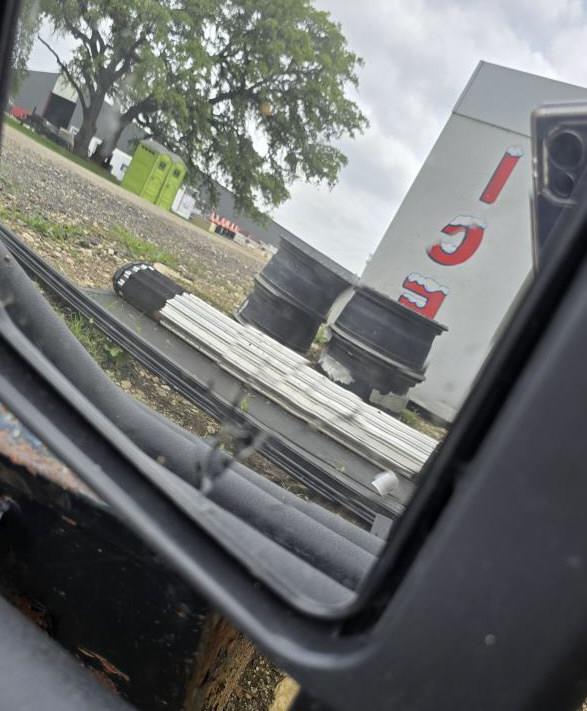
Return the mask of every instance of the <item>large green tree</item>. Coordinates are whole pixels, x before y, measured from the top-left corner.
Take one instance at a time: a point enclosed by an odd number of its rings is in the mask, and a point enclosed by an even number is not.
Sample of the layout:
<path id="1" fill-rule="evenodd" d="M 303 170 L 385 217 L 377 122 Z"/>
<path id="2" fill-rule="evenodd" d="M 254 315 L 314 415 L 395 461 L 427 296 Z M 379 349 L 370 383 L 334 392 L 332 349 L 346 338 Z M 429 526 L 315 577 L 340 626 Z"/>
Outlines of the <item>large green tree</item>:
<path id="1" fill-rule="evenodd" d="M 51 45 L 51 41 L 40 35 L 39 39 L 53 54 L 61 71 L 77 92 L 82 110 L 82 124 L 76 137 L 75 152 L 86 157 L 90 142 L 96 131 L 96 122 L 107 96 L 115 97 L 117 86 L 135 72 L 137 67 L 158 61 L 158 52 L 160 47 L 167 44 L 167 27 L 170 15 L 170 3 L 157 0 L 41 0 L 43 19 L 49 23 L 53 34 L 59 36 L 69 35 L 76 43 L 71 57 L 62 58 Z"/>
<path id="2" fill-rule="evenodd" d="M 214 195 L 214 178 L 227 185 L 236 195 L 238 207 L 254 215 L 262 208 L 279 204 L 289 197 L 288 186 L 296 179 L 334 184 L 346 159 L 336 140 L 362 131 L 368 123 L 350 94 L 358 85 L 357 69 L 362 62 L 348 47 L 340 27 L 326 13 L 316 9 L 311 0 L 159 0 L 46 0 L 44 8 L 56 31 L 69 33 L 79 42 L 70 62 L 58 61 L 83 100 L 84 120 L 75 149 L 83 153 L 95 128 L 95 120 L 107 95 L 119 103 L 122 121 L 100 148 L 101 159 L 111 152 L 123 127 L 133 120 L 186 160 L 192 177 L 205 182 Z"/>

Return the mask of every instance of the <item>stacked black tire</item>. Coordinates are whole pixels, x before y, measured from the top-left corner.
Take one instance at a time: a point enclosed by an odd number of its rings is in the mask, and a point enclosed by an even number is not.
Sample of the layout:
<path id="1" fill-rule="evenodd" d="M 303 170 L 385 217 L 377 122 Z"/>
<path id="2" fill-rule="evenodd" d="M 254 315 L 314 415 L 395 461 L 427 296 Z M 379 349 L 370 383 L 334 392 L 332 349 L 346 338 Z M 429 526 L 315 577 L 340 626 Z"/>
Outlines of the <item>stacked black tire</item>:
<path id="1" fill-rule="evenodd" d="M 392 395 L 396 400 L 407 399 L 408 390 L 424 380 L 427 358 L 435 338 L 445 331 L 446 327 L 415 312 L 365 286 L 360 286 L 331 327 L 331 338 L 322 359 L 322 367 L 329 376 L 368 401 L 372 400 L 373 391 L 377 391 L 381 396 Z M 346 377 L 341 379 L 340 373 L 345 373 Z"/>
<path id="2" fill-rule="evenodd" d="M 427 359 L 434 340 L 446 327 L 415 312 L 365 286 L 358 286 L 334 323 L 330 325 L 330 339 L 320 361 L 322 369 L 331 379 L 352 391 L 368 402 L 373 402 L 392 411 L 403 409 L 410 389 L 424 380 Z M 302 241 L 290 237 L 283 239 L 279 250 L 255 280 L 255 288 L 235 315 L 239 322 L 251 324 L 293 350 L 302 353 L 307 351 L 336 299 L 353 284 L 354 276 Z M 178 284 L 145 263 L 132 263 L 121 268 L 114 275 L 113 283 L 116 293 L 141 311 L 156 319 L 168 300 L 184 291 Z"/>
<path id="3" fill-rule="evenodd" d="M 279 250 L 256 278 L 254 290 L 240 307 L 235 315 L 239 322 L 253 325 L 279 342 L 300 353 L 304 353 L 308 350 L 334 302 L 339 295 L 353 284 L 355 277 L 330 259 L 295 237 L 282 238 Z"/>

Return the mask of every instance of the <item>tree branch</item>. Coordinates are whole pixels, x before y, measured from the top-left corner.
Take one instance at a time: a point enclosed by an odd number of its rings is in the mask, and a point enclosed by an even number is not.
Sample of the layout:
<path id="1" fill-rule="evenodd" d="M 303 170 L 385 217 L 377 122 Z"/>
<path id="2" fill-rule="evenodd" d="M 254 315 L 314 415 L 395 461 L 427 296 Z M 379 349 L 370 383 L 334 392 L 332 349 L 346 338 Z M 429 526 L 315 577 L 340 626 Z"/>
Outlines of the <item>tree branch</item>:
<path id="1" fill-rule="evenodd" d="M 65 26 L 70 33 L 74 37 L 80 41 L 88 47 L 91 46 L 91 42 L 90 37 L 81 31 L 75 24 L 67 15 L 64 8 L 62 15 L 63 22 Z"/>
<path id="2" fill-rule="evenodd" d="M 136 52 L 139 47 L 146 42 L 146 33 L 142 33 L 133 44 L 129 47 L 124 56 L 114 56 L 105 71 L 110 72 L 114 83 L 130 70 L 133 61 L 137 62 L 138 58 Z M 117 70 L 116 67 L 121 62 L 123 63 Z"/>
<path id="3" fill-rule="evenodd" d="M 99 31 L 96 30 L 96 38 L 98 49 L 98 53 L 101 54 L 105 53 L 107 46 L 107 44 Z"/>
<path id="4" fill-rule="evenodd" d="M 86 53 L 89 65 L 92 66 L 95 62 L 98 55 L 93 51 L 94 47 L 93 42 L 93 35 L 90 37 L 81 31 L 67 15 L 64 9 L 61 19 L 66 29 L 72 36 L 80 41 Z M 93 82 L 94 78 L 88 70 L 82 66 L 81 70 L 89 90 L 91 90 L 91 86 Z M 80 13 L 84 13 L 80 3 Z"/>
<path id="5" fill-rule="evenodd" d="M 213 106 L 225 100 L 232 98 L 237 94 L 236 90 L 232 90 L 230 91 L 221 93 L 212 98 L 208 100 L 208 103 Z"/>
<path id="6" fill-rule="evenodd" d="M 92 50 L 93 57 L 96 57 L 102 54 L 104 45 L 102 38 L 100 34 L 96 28 L 92 27 L 92 31 L 90 39 Z"/>
<path id="7" fill-rule="evenodd" d="M 153 95 L 149 95 L 138 103 L 128 108 L 121 116 L 121 120 L 125 122 L 129 122 L 138 117 L 142 113 L 148 113 L 149 111 L 153 111 L 158 107 Z"/>
<path id="8" fill-rule="evenodd" d="M 59 67 L 67 79 L 77 92 L 82 108 L 87 109 L 87 103 L 82 91 L 78 83 L 74 78 L 72 74 L 53 48 L 38 34 L 37 37 L 42 44 L 49 50 L 56 60 Z"/>
<path id="9" fill-rule="evenodd" d="M 209 100 L 209 104 L 213 106 L 225 100 L 231 99 L 239 95 L 253 97 L 253 92 L 260 88 L 269 84 L 276 79 L 282 78 L 288 74 L 298 78 L 308 77 L 311 76 L 311 72 L 302 69 L 296 70 L 292 69 L 293 62 L 291 62 L 287 69 L 269 74 L 256 82 L 247 87 L 241 84 L 239 87 L 230 89 L 229 91 L 222 92 Z M 225 65 L 221 65 L 221 72 Z"/>
<path id="10" fill-rule="evenodd" d="M 253 92 L 266 84 L 274 78 L 269 76 L 256 82 L 248 87 L 241 85 L 228 91 L 223 92 L 208 100 L 208 103 L 213 106 L 223 101 L 231 99 L 237 96 L 248 96 L 253 99 L 254 95 Z"/>

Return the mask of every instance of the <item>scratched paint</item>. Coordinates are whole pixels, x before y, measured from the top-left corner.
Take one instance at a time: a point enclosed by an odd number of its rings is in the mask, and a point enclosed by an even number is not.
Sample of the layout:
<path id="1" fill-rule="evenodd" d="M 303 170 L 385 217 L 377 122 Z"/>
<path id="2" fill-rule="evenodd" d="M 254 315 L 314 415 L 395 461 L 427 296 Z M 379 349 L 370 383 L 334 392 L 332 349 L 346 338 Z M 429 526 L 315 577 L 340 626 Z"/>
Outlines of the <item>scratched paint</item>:
<path id="1" fill-rule="evenodd" d="M 101 669 L 100 670 L 109 676 L 114 676 L 128 682 L 130 681 L 130 677 L 119 669 L 103 656 L 95 652 L 82 647 L 78 647 L 78 650 L 82 656 L 88 659 L 95 660 L 99 665 Z"/>
<path id="2" fill-rule="evenodd" d="M 35 476 L 40 475 L 65 489 L 98 501 L 99 499 L 73 472 L 54 456 L 43 443 L 20 422 L 5 406 L 0 403 L 0 457 L 4 457 L 14 464 L 25 468 L 30 474 Z"/>

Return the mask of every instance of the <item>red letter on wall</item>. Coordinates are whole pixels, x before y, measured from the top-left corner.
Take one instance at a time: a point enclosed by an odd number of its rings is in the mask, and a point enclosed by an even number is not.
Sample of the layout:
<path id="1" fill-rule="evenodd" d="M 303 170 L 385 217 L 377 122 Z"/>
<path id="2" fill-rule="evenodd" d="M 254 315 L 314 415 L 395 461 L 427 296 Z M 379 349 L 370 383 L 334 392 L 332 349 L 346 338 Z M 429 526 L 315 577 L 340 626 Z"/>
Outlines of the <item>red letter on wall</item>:
<path id="1" fill-rule="evenodd" d="M 507 149 L 482 194 L 480 200 L 488 204 L 493 204 L 497 199 L 523 153 L 522 149 L 518 146 L 512 146 Z"/>
<path id="2" fill-rule="evenodd" d="M 469 216 L 458 216 L 440 231 L 450 239 L 443 239 L 438 243 L 429 248 L 427 253 L 431 259 L 440 264 L 447 266 L 453 266 L 461 264 L 471 258 L 480 246 L 484 235 L 485 225 L 476 218 Z"/>
<path id="3" fill-rule="evenodd" d="M 399 303 L 408 308 L 430 319 L 434 319 L 448 292 L 447 288 L 438 284 L 436 281 L 428 277 L 424 277 L 417 273 L 412 273 L 405 278 L 402 286 L 406 291 L 399 297 Z"/>

